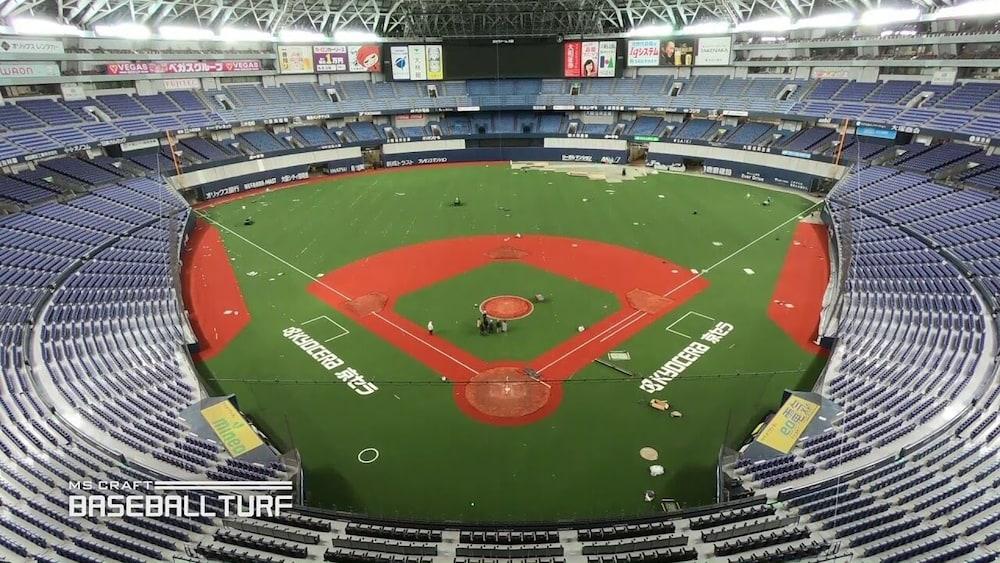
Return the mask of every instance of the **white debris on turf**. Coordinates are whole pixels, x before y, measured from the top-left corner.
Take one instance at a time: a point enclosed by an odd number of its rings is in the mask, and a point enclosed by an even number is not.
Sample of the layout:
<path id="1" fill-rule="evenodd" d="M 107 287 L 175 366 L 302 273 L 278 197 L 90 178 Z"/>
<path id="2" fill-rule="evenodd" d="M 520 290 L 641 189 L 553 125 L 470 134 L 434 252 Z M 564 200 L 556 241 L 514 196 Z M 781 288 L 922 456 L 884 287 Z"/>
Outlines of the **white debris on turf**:
<path id="1" fill-rule="evenodd" d="M 666 197 L 665 196 L 664 194 L 658 194 L 658 196 L 657 197 L 662 199 Z"/>
<path id="2" fill-rule="evenodd" d="M 723 243 L 719 241 L 713 241 L 713 246 L 719 247 L 723 246 Z"/>
<path id="3" fill-rule="evenodd" d="M 748 275 L 754 275 L 755 273 L 755 271 L 753 269 L 749 268 L 743 268 L 743 271 Z"/>
<path id="4" fill-rule="evenodd" d="M 663 465 L 650 465 L 649 470 L 650 476 L 655 477 L 663 475 L 665 472 Z"/>
<path id="5" fill-rule="evenodd" d="M 577 330 L 579 331 L 577 332 L 583 332 L 585 329 L 585 327 L 581 325 L 582 326 L 578 326 Z"/>
<path id="6" fill-rule="evenodd" d="M 246 273 L 246 275 L 250 277 L 253 277 L 258 275 L 258 272 L 254 271 L 251 271 Z"/>
<path id="7" fill-rule="evenodd" d="M 582 198 L 582 202 L 587 202 L 588 200 L 588 198 Z"/>
<path id="8" fill-rule="evenodd" d="M 691 271 L 690 272 L 694 274 L 698 274 L 700 272 L 697 269 L 693 268 L 689 270 Z"/>

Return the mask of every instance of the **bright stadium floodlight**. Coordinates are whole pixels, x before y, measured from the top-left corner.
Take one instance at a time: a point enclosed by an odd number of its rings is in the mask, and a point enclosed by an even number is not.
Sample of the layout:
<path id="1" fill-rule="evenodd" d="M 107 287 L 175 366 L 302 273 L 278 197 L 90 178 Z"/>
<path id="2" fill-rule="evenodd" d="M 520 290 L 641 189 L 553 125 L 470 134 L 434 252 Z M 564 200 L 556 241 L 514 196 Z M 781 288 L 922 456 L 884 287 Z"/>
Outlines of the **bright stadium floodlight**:
<path id="1" fill-rule="evenodd" d="M 736 32 L 781 32 L 786 31 L 792 28 L 792 23 L 790 18 L 786 17 L 776 17 L 772 18 L 766 18 L 748 21 L 737 24 L 734 30 Z"/>
<path id="2" fill-rule="evenodd" d="M 626 34 L 627 36 L 634 37 L 656 37 L 669 36 L 674 33 L 674 28 L 670 25 L 651 25 L 631 29 Z"/>
<path id="3" fill-rule="evenodd" d="M 835 13 L 827 14 L 801 19 L 796 22 L 795 27 L 801 29 L 834 28 L 846 27 L 852 25 L 855 20 L 855 14 L 848 12 Z"/>
<path id="4" fill-rule="evenodd" d="M 271 34 L 267 32 L 254 29 L 248 29 L 229 27 L 223 27 L 219 33 L 218 38 L 227 42 L 271 42 L 275 41 L 275 37 Z"/>
<path id="5" fill-rule="evenodd" d="M 176 26 L 166 25 L 158 28 L 159 36 L 164 39 L 175 40 L 208 40 L 215 39 L 216 35 L 212 30 L 202 28 L 183 26 Z"/>
<path id="6" fill-rule="evenodd" d="M 980 17 L 1000 14 L 1000 3 L 996 0 L 978 0 L 953 6 L 944 7 L 936 11 L 930 15 L 932 19 L 956 19 L 972 17 Z"/>
<path id="7" fill-rule="evenodd" d="M 282 43 L 310 43 L 327 41 L 327 37 L 323 34 L 312 31 L 290 29 L 286 29 L 279 32 L 279 38 Z"/>
<path id="8" fill-rule="evenodd" d="M 336 31 L 333 37 L 334 41 L 338 43 L 366 43 L 381 42 L 383 39 L 376 34 L 368 31 L 346 30 Z"/>
<path id="9" fill-rule="evenodd" d="M 82 35 L 83 31 L 75 26 L 64 24 L 49 20 L 34 18 L 14 18 L 11 22 L 11 26 L 16 34 L 22 35 L 45 36 L 78 36 Z"/>
<path id="10" fill-rule="evenodd" d="M 906 22 L 916 21 L 920 16 L 920 10 L 916 8 L 905 8 L 901 9 L 895 8 L 881 8 L 867 11 L 862 14 L 858 23 L 863 26 L 875 26 Z"/>
<path id="11" fill-rule="evenodd" d="M 680 35 L 701 35 L 724 34 L 730 32 L 730 27 L 727 22 L 720 21 L 716 22 L 709 22 L 685 26 L 680 32 Z"/>
<path id="12" fill-rule="evenodd" d="M 137 40 L 147 39 L 151 37 L 151 32 L 148 27 L 140 24 L 132 23 L 119 23 L 121 24 L 101 25 L 95 26 L 94 30 L 97 36 Z"/>

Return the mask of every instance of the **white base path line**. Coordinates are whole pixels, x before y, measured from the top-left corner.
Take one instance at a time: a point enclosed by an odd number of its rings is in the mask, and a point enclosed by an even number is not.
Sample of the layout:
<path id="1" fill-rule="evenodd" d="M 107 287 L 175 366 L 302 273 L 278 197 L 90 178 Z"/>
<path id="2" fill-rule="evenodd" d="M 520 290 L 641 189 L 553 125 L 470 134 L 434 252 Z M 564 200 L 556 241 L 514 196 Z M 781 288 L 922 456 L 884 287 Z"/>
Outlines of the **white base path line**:
<path id="1" fill-rule="evenodd" d="M 689 315 L 693 315 L 701 317 L 712 321 L 717 320 L 711 317 L 697 312 L 692 310 L 693 311 L 688 311 L 681 317 L 666 327 L 666 331 L 679 335 L 686 338 L 691 339 L 691 337 L 685 334 L 675 330 L 673 330 L 673 327 L 685 320 Z"/>
<path id="2" fill-rule="evenodd" d="M 297 267 L 286 260 L 264 248 L 228 227 L 210 218 L 196 209 L 197 214 L 210 223 L 232 234 L 243 241 L 271 257 L 307 278 L 315 282 L 346 300 L 350 300 L 350 297 L 329 285 L 321 279 L 314 276 Z M 375 312 L 374 315 L 405 334 L 464 368 L 474 373 L 479 372 L 430 343 L 416 336 L 404 328 L 392 322 Z"/>
<path id="3" fill-rule="evenodd" d="M 350 334 L 350 331 L 344 327 L 339 323 L 331 319 L 326 315 L 322 315 L 301 323 L 299 323 L 303 326 L 311 323 L 321 319 L 325 319 L 326 320 L 333 325 L 339 328 L 342 332 L 336 336 L 323 340 L 324 344 Z"/>
<path id="4" fill-rule="evenodd" d="M 595 340 L 599 338 L 610 330 L 634 317 L 640 311 L 634 311 L 634 312 L 601 331 L 590 338 L 545 366 L 537 370 L 540 373 L 571 355 L 577 351 L 593 342 Z"/>
<path id="5" fill-rule="evenodd" d="M 775 232 L 804 214 L 809 213 L 823 203 L 821 201 L 815 203 L 805 210 L 797 213 L 772 229 L 708 267 L 702 270 L 661 296 L 668 297 L 700 277 L 731 259 Z M 601 337 L 603 342 L 646 316 L 646 312 L 639 312 L 638 316 L 631 315 L 625 319 L 631 318 L 626 324 L 619 326 L 613 325 L 577 347 L 538 370 L 540 372 L 561 361 L 581 348 L 587 345 L 595 339 Z M 609 335 L 607 331 L 612 331 Z"/>

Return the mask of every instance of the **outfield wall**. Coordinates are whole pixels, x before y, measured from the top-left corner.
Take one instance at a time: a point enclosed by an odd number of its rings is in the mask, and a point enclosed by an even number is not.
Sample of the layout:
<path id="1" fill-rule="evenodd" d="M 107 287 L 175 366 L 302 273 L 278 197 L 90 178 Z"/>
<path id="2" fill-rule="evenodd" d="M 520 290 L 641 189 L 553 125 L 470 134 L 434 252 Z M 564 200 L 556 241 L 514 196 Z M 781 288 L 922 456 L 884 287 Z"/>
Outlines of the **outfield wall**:
<path id="1" fill-rule="evenodd" d="M 848 167 L 812 159 L 809 153 L 790 152 L 786 151 L 782 154 L 737 149 L 698 144 L 651 142 L 647 155 L 647 165 L 653 166 L 660 165 L 680 164 L 687 160 L 697 160 L 703 163 L 706 174 L 737 178 L 805 190 L 811 189 L 823 180 L 838 180 L 846 174 Z"/>
<path id="2" fill-rule="evenodd" d="M 502 146 L 469 147 L 465 139 L 390 143 L 383 146 L 383 162 L 386 167 L 395 167 L 456 162 L 489 161 L 557 161 L 620 164 L 627 163 L 628 145 L 625 140 L 594 139 L 544 138 L 544 146 Z"/>
<path id="3" fill-rule="evenodd" d="M 228 164 L 184 173 L 172 177 L 168 180 L 179 190 L 194 189 L 202 200 L 215 198 L 257 188 L 308 178 L 310 167 L 321 164 L 329 175 L 346 172 L 363 170 L 364 166 L 360 147 L 347 147 L 297 153 Z"/>

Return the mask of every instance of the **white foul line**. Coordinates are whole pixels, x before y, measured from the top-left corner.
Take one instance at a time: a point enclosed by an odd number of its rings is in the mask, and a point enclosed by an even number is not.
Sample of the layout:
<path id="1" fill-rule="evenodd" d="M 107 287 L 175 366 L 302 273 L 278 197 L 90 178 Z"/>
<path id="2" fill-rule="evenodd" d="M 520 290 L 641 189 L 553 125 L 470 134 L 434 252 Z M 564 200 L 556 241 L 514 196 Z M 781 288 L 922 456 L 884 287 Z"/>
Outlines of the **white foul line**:
<path id="1" fill-rule="evenodd" d="M 695 280 L 703 277 L 705 273 L 711 271 L 765 238 L 786 225 L 819 206 L 823 202 L 817 202 L 803 211 L 798 213 L 742 247 L 707 268 L 701 270 L 696 274 L 673 288 L 661 296 L 667 297 L 686 286 Z M 602 342 L 648 315 L 644 312 L 639 312 L 637 317 L 635 312 L 624 320 L 628 319 L 628 323 L 617 327 L 622 321 L 605 329 L 593 337 L 537 371 L 541 372 L 569 356 L 590 343 L 595 339 L 603 335 Z"/>
<path id="2" fill-rule="evenodd" d="M 325 283 L 324 281 L 304 271 L 278 256 L 222 224 L 210 218 L 198 210 L 194 210 L 197 214 L 207 221 L 221 228 L 268 255 L 304 276 L 336 294 L 346 300 L 350 300 L 350 297 Z M 400 331 L 449 359 L 464 368 L 474 373 L 479 371 L 472 368 L 426 341 L 414 335 L 402 327 L 394 323 L 377 313 L 374 313 L 374 315 Z"/>

